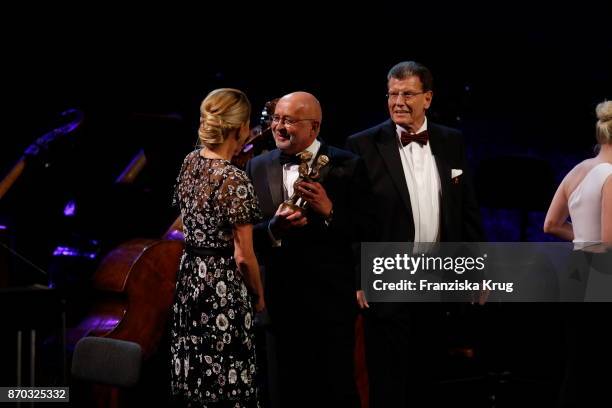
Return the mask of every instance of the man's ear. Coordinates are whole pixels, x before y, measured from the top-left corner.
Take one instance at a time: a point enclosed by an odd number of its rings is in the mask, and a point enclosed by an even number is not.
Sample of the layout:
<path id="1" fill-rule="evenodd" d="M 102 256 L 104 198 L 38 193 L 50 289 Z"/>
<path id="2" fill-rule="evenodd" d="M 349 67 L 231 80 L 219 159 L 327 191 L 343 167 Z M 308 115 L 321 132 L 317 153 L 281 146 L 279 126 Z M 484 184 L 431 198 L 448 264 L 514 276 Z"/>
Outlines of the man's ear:
<path id="1" fill-rule="evenodd" d="M 433 91 L 429 91 L 425 93 L 425 106 L 424 104 L 425 109 L 429 109 L 430 108 L 433 97 Z"/>

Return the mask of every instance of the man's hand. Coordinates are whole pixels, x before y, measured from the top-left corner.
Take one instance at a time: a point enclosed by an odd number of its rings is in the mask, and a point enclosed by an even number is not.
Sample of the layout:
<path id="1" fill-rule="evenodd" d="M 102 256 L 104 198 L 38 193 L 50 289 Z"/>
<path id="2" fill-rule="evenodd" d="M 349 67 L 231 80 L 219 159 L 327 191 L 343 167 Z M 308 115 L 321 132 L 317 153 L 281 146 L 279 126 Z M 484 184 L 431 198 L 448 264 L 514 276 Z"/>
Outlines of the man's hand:
<path id="1" fill-rule="evenodd" d="M 477 303 L 482 306 L 483 305 L 487 302 L 489 296 L 491 291 L 488 289 L 482 289 L 477 292 L 473 293 L 472 292 L 472 297 L 471 304 Z"/>
<path id="2" fill-rule="evenodd" d="M 282 204 L 278 208 L 274 216 L 270 221 L 270 228 L 274 236 L 279 239 L 290 229 L 302 227 L 308 223 L 307 219 L 301 211 L 295 211 L 289 208 L 283 208 Z"/>
<path id="3" fill-rule="evenodd" d="M 356 291 L 356 297 L 358 305 L 360 309 L 369 308 L 369 305 L 365 297 L 365 293 L 363 290 L 360 290 Z"/>
<path id="4" fill-rule="evenodd" d="M 333 205 L 331 201 L 328 197 L 325 190 L 321 184 L 317 182 L 311 182 L 303 181 L 297 184 L 297 188 L 299 195 L 307 201 L 314 212 L 327 218 L 330 215 Z"/>

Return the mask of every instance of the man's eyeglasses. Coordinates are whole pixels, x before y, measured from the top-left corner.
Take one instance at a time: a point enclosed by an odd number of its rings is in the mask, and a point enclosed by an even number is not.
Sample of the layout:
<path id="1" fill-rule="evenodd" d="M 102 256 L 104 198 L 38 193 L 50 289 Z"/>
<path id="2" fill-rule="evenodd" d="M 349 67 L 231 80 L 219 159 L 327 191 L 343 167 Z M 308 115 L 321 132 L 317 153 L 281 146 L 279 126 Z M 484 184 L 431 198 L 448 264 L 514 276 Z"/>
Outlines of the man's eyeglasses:
<path id="1" fill-rule="evenodd" d="M 289 127 L 294 126 L 298 123 L 302 121 L 316 121 L 316 119 L 294 119 L 287 117 L 282 117 L 278 115 L 272 115 L 272 123 L 277 124 L 281 123 L 282 122 L 284 126 Z"/>
<path id="2" fill-rule="evenodd" d="M 403 100 L 410 100 L 414 98 L 415 96 L 426 93 L 429 91 L 424 91 L 422 92 L 418 92 L 414 93 L 410 92 L 391 92 L 387 93 L 387 98 L 392 101 L 395 101 L 401 96 Z"/>

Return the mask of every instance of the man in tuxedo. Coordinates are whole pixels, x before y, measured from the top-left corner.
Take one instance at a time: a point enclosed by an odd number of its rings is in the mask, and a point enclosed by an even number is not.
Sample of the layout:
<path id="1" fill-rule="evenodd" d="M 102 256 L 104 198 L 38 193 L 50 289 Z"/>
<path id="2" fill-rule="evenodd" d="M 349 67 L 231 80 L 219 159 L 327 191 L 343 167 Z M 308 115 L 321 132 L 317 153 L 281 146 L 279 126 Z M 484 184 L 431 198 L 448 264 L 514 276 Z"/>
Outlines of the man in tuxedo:
<path id="1" fill-rule="evenodd" d="M 254 242 L 264 276 L 265 293 L 277 359 L 281 407 L 312 406 L 357 407 L 359 403 L 354 380 L 354 329 L 357 307 L 355 298 L 354 257 L 351 246 L 356 233 L 358 208 L 363 202 L 360 192 L 364 178 L 363 163 L 355 154 L 329 146 L 318 139 L 322 117 L 320 104 L 313 95 L 303 92 L 295 92 L 282 97 L 276 105 L 271 126 L 277 149 L 255 158 L 248 163 L 246 170 L 253 183 L 265 220 L 254 227 Z M 322 154 L 329 158 L 329 164 L 321 168 L 319 182 L 303 182 L 293 185 L 300 175 L 297 154 L 305 151 L 311 152 L 312 157 L 307 163 L 310 169 Z M 295 194 L 309 202 L 305 210 L 283 209 L 280 204 Z"/>
<path id="2" fill-rule="evenodd" d="M 387 75 L 389 120 L 347 138 L 347 148 L 362 157 L 373 190 L 376 222 L 379 229 L 378 240 L 382 242 L 406 242 L 483 241 L 483 235 L 479 212 L 467 166 L 463 137 L 460 131 L 430 122 L 425 114 L 433 99 L 432 75 L 426 67 L 413 61 L 397 63 Z M 418 382 L 426 383 L 435 373 L 435 358 L 439 357 L 441 335 L 440 330 L 443 312 L 438 305 L 429 304 L 367 303 L 362 290 L 357 294 L 359 306 L 366 309 L 366 349 L 370 387 L 370 408 L 390 407 L 399 408 L 429 397 L 417 393 L 427 389 Z"/>

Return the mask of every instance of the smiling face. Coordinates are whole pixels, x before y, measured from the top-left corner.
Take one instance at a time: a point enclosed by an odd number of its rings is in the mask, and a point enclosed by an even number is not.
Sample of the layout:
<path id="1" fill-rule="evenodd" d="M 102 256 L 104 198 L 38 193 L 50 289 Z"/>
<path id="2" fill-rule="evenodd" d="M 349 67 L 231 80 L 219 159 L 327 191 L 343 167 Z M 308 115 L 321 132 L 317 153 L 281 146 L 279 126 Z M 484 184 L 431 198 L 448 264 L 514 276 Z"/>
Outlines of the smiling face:
<path id="1" fill-rule="evenodd" d="M 296 92 L 287 95 L 280 99 L 276 105 L 271 128 L 277 148 L 287 154 L 293 155 L 303 151 L 311 145 L 318 135 L 321 121 L 321 111 L 319 103 L 313 95 L 303 92 Z"/>
<path id="2" fill-rule="evenodd" d="M 433 95 L 432 91 L 424 91 L 422 82 L 418 76 L 409 76 L 403 79 L 391 78 L 388 82 L 388 105 L 390 116 L 393 122 L 412 132 L 416 132 L 424 122 L 425 112 L 430 106 Z"/>

